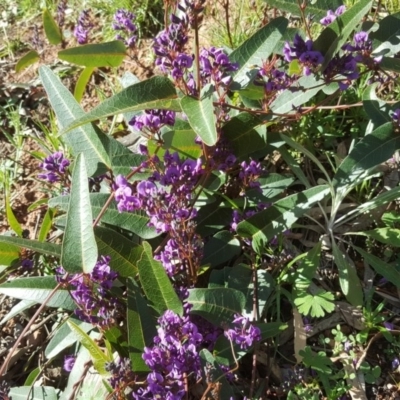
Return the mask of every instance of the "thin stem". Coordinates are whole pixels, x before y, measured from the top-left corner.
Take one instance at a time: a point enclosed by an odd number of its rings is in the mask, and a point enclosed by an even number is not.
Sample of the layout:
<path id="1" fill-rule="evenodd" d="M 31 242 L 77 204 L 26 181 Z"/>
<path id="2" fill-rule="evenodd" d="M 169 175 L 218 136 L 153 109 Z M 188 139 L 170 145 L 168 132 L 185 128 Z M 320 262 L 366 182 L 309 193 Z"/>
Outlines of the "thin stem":
<path id="1" fill-rule="evenodd" d="M 223 3 L 223 7 L 225 11 L 225 17 L 226 27 L 228 38 L 229 43 L 231 48 L 235 47 L 233 45 L 233 44 L 230 27 L 229 16 L 229 0 L 225 0 Z"/>

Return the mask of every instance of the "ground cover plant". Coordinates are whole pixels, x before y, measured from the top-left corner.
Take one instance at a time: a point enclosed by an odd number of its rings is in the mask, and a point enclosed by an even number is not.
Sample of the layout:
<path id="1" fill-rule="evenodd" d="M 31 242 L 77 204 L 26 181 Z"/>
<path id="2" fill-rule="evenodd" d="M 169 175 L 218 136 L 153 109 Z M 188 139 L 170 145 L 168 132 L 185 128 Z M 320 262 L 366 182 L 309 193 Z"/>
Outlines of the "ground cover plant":
<path id="1" fill-rule="evenodd" d="M 39 49 L 29 48 L 15 66 L 21 71 L 40 60 L 38 75 L 52 110 L 49 123 L 43 125 L 44 135 L 34 141 L 41 148 L 30 153 L 41 161 L 35 179 L 44 195 L 30 207 L 46 210 L 33 234 L 24 230 L 13 211 L 11 169 L 2 169 L 1 182 L 4 192 L 4 211 L 10 230 L 0 236 L 0 294 L 15 299 L 0 324 L 22 317 L 18 334 L 3 344 L 0 394 L 6 399 L 353 399 L 396 398 L 400 370 L 398 312 L 400 227 L 397 200 L 399 196 L 398 151 L 400 147 L 400 106 L 398 96 L 400 13 L 391 13 L 388 5 L 365 0 L 352 3 L 328 2 L 268 1 L 269 8 L 256 8 L 259 24 L 252 21 L 244 38 L 231 27 L 231 2 L 223 1 L 216 10 L 226 21 L 219 37 L 227 42 L 208 44 L 203 30 L 212 15 L 205 1 L 164 2 L 164 26 L 153 36 L 152 49 L 156 74 L 141 80 L 127 69 L 118 86 L 113 83 L 96 106 L 84 103 L 92 78 L 112 76 L 125 59 L 140 64 L 140 36 L 146 28 L 128 7 L 115 9 L 112 25 L 116 38 L 98 40 L 89 8 L 82 9 L 68 39 L 63 28 L 67 1 L 41 12 L 43 29 L 57 59 L 69 64 L 76 79 L 72 92 L 64 84 L 59 73 L 44 63 Z M 3 132 L 17 150 L 25 135 Z M 17 133 L 20 121 L 12 106 L 5 109 Z M 42 338 L 32 340 L 43 325 L 49 330 Z M 128 148 L 119 136 L 127 132 L 131 140 Z M 50 371 L 61 364 L 64 372 L 51 376 Z"/>

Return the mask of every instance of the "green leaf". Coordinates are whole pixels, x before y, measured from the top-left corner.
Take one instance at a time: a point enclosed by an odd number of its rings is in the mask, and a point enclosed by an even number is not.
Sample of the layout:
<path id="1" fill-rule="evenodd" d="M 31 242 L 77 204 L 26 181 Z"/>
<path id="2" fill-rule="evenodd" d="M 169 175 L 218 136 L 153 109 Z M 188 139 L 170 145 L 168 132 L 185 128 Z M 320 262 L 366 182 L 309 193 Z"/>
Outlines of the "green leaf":
<path id="1" fill-rule="evenodd" d="M 314 21 L 317 21 L 326 15 L 328 9 L 334 10 L 344 3 L 340 0 L 318 0 L 314 1 L 310 1 L 304 4 L 306 5 L 304 12 L 308 15 L 312 15 Z M 299 3 L 297 0 L 268 0 L 268 5 L 271 7 L 276 8 L 282 11 L 288 12 L 294 15 L 301 16 L 302 14 L 299 5 L 304 3 Z"/>
<path id="2" fill-rule="evenodd" d="M 105 255 L 109 255 L 111 259 L 109 264 L 112 270 L 118 273 L 120 277 L 134 277 L 137 273 L 137 262 L 140 260 L 143 250 L 141 246 L 135 244 L 131 241 L 114 230 L 102 227 L 95 227 L 95 237 L 99 254 Z"/>
<path id="3" fill-rule="evenodd" d="M 396 247 L 400 247 L 400 229 L 386 227 L 384 228 L 378 228 L 373 230 L 362 232 L 356 232 L 351 234 L 366 236 L 376 240 L 382 243 L 390 245 Z"/>
<path id="4" fill-rule="evenodd" d="M 354 306 L 361 306 L 363 303 L 363 293 L 360 281 L 357 275 L 355 267 L 348 262 L 344 253 L 338 247 L 334 240 L 332 242 L 332 253 L 334 257 L 335 264 L 337 265 L 339 274 L 339 281 L 342 291 L 346 298 L 349 303 Z"/>
<path id="5" fill-rule="evenodd" d="M 305 280 L 311 281 L 314 277 L 317 270 L 320 264 L 321 252 L 321 246 L 323 245 L 319 241 L 307 254 L 302 260 L 301 264 L 299 266 L 296 271 L 296 279 Z"/>
<path id="6" fill-rule="evenodd" d="M 98 374 L 89 373 L 85 375 L 85 376 L 79 388 L 79 392 L 74 400 L 101 400 L 109 398 L 111 396 L 112 390 L 108 383 Z"/>
<path id="7" fill-rule="evenodd" d="M 400 59 L 391 57 L 383 57 L 379 65 L 380 68 L 385 71 L 391 71 L 395 72 L 400 73 Z"/>
<path id="8" fill-rule="evenodd" d="M 50 340 L 46 347 L 45 351 L 45 355 L 47 359 L 51 359 L 55 357 L 63 351 L 74 344 L 78 341 L 78 337 L 74 331 L 70 327 L 65 321 L 57 330 Z M 68 318 L 83 331 L 87 333 L 95 328 L 92 324 L 85 322 L 79 320 L 71 317 Z"/>
<path id="9" fill-rule="evenodd" d="M 284 33 L 288 25 L 288 20 L 283 17 L 277 17 L 279 18 L 272 19 L 271 22 L 264 26 L 232 52 L 229 57 L 231 62 L 239 63 L 239 68 L 233 75 L 234 82 L 232 86 L 233 89 L 237 89 L 237 83 L 242 88 L 248 84 L 254 76 L 256 72 L 255 66 L 260 66 L 264 60 L 268 59 L 271 54 Z"/>
<path id="10" fill-rule="evenodd" d="M 16 72 L 21 72 L 22 70 L 40 60 L 40 56 L 38 52 L 35 50 L 30 50 L 29 52 L 19 59 L 15 67 Z"/>
<path id="11" fill-rule="evenodd" d="M 26 379 L 24 383 L 24 386 L 33 386 L 33 385 L 39 377 L 42 372 L 42 368 L 38 367 L 33 370 L 32 370 Z"/>
<path id="12" fill-rule="evenodd" d="M 194 131 L 202 140 L 207 146 L 213 146 L 217 141 L 216 118 L 214 112 L 213 100 L 212 99 L 213 89 L 211 85 L 208 85 L 203 88 L 201 98 L 197 99 L 189 96 L 184 96 L 181 100 L 180 104 L 183 111 L 187 117 L 190 125 Z"/>
<path id="13" fill-rule="evenodd" d="M 205 245 L 204 250 L 204 256 L 201 264 L 209 264 L 213 267 L 221 264 L 240 254 L 241 250 L 240 245 L 240 241 L 236 238 L 235 238 L 231 232 L 223 230 L 214 235 Z"/>
<path id="14" fill-rule="evenodd" d="M 262 194 L 265 198 L 270 200 L 274 198 L 286 190 L 287 190 L 290 185 L 295 181 L 294 177 L 290 175 L 286 176 L 275 173 L 270 173 L 265 177 L 259 178 L 260 185 L 261 191 L 262 189 Z"/>
<path id="15" fill-rule="evenodd" d="M 181 111 L 175 88 L 171 81 L 165 77 L 160 76 L 156 76 L 147 80 L 137 83 L 126 88 L 100 104 L 92 110 L 68 125 L 62 133 L 68 132 L 75 128 L 90 122 L 118 114 L 148 109 L 167 109 L 177 111 Z"/>
<path id="16" fill-rule="evenodd" d="M 16 218 L 10 204 L 10 199 L 8 191 L 8 189 L 5 194 L 5 205 L 6 209 L 7 221 L 10 226 L 17 235 L 21 237 L 23 232 L 22 228 L 20 224 Z"/>
<path id="17" fill-rule="evenodd" d="M 385 278 L 393 284 L 398 288 L 400 288 L 400 273 L 395 266 L 389 264 L 377 257 L 356 246 L 352 245 L 355 250 L 361 254 L 369 265 L 379 274 Z"/>
<path id="18" fill-rule="evenodd" d="M 1 240 L 4 236 L 0 236 L 0 265 L 8 266 L 12 265 L 13 262 L 19 259 L 20 256 L 19 247 L 6 243 L 2 243 Z M 12 238 L 14 237 L 10 237 L 8 238 Z"/>
<path id="19" fill-rule="evenodd" d="M 310 346 L 306 346 L 304 350 L 300 350 L 299 354 L 303 357 L 303 363 L 308 367 L 312 367 L 316 371 L 322 374 L 331 375 L 332 371 L 331 366 L 332 366 L 332 362 L 329 357 L 328 357 L 322 352 L 316 353 L 312 351 Z"/>
<path id="20" fill-rule="evenodd" d="M 142 296 L 138 287 L 131 277 L 127 282 L 127 319 L 128 337 L 130 358 L 132 363 L 132 368 L 134 372 L 147 372 L 149 370 L 142 357 L 145 346 L 151 346 L 153 339 L 157 334 L 156 324 L 156 320 L 151 317 L 151 311 L 146 301 Z"/>
<path id="21" fill-rule="evenodd" d="M 1 325 L 5 324 L 8 321 L 21 313 L 26 310 L 30 308 L 37 303 L 34 301 L 25 300 L 21 300 L 11 308 L 11 310 L 1 319 L 0 324 Z"/>
<path id="22" fill-rule="evenodd" d="M 362 97 L 364 109 L 368 116 L 371 120 L 374 125 L 375 129 L 380 126 L 386 123 L 391 121 L 389 114 L 389 109 L 387 105 L 384 101 L 380 100 L 376 94 L 376 89 L 378 84 L 377 82 L 370 85 L 364 90 Z"/>
<path id="23" fill-rule="evenodd" d="M 11 388 L 8 397 L 13 400 L 58 400 L 59 397 L 55 388 L 50 386 L 21 386 L 19 387 L 15 387 Z"/>
<path id="24" fill-rule="evenodd" d="M 76 324 L 70 319 L 66 322 L 70 328 L 76 335 L 80 343 L 87 349 L 91 356 L 94 367 L 99 374 L 103 376 L 109 376 L 110 374 L 105 367 L 106 363 L 113 361 L 111 357 L 107 356 L 90 336 Z"/>
<path id="25" fill-rule="evenodd" d="M 16 251 L 14 245 L 20 248 L 24 248 L 39 252 L 40 253 L 50 255 L 57 257 L 61 256 L 61 246 L 57 244 L 26 239 L 15 237 L 0 235 L 0 243 L 7 245 L 10 251 L 10 257 Z M 5 250 L 7 255 L 9 252 L 6 251 L 7 247 L 0 245 L 0 255 L 1 253 L 1 249 Z"/>
<path id="26" fill-rule="evenodd" d="M 321 290 L 317 290 L 314 294 L 310 294 L 306 292 L 298 291 L 294 300 L 294 304 L 298 307 L 298 311 L 302 314 L 306 316 L 310 315 L 317 318 L 324 317 L 326 313 L 330 313 L 335 310 L 334 297 L 332 293 Z"/>
<path id="27" fill-rule="evenodd" d="M 315 75 L 310 75 L 301 77 L 296 83 L 295 89 L 298 91 L 293 91 L 294 88 L 287 89 L 280 93 L 275 100 L 271 103 L 270 108 L 273 113 L 278 114 L 283 114 L 292 113 L 296 112 L 295 108 L 300 106 L 307 102 L 315 96 L 322 88 L 325 84 L 322 80 L 318 80 Z"/>
<path id="28" fill-rule="evenodd" d="M 369 38 L 373 40 L 373 52 L 372 54 L 374 57 L 379 56 L 389 56 L 394 55 L 400 51 L 400 12 L 398 12 L 387 16 L 380 21 L 378 30 L 369 34 Z"/>
<path id="29" fill-rule="evenodd" d="M 324 56 L 324 61 L 321 69 L 324 70 L 334 56 L 348 39 L 351 33 L 353 32 L 364 16 L 370 9 L 372 5 L 372 0 L 360 0 L 341 15 L 336 18 L 330 25 L 323 30 L 321 34 L 314 43 L 314 50 L 320 51 Z"/>
<path id="30" fill-rule="evenodd" d="M 184 314 L 182 304 L 177 295 L 161 263 L 154 260 L 151 245 L 144 241 L 143 246 L 144 250 L 141 259 L 138 263 L 138 268 L 140 281 L 147 298 L 152 302 L 154 307 L 160 314 L 167 310 L 171 310 L 180 315 Z"/>
<path id="31" fill-rule="evenodd" d="M 64 140 L 71 149 L 72 155 L 76 156 L 80 153 L 84 151 L 88 174 L 90 176 L 96 173 L 101 174 L 107 172 L 112 166 L 110 156 L 107 154 L 106 147 L 110 147 L 110 138 L 106 135 L 95 130 L 91 124 L 72 130 L 68 135 L 64 136 Z M 64 128 L 73 121 L 85 115 L 84 111 L 76 101 L 73 96 L 63 85 L 57 76 L 47 67 L 43 66 L 38 70 L 44 87 L 46 91 L 53 109 L 56 114 L 60 128 Z"/>
<path id="32" fill-rule="evenodd" d="M 263 126 L 259 126 L 264 122 L 258 117 L 249 113 L 243 112 L 230 119 L 222 128 L 224 137 L 228 139 L 233 149 L 234 153 L 237 157 L 243 157 L 266 147 L 266 128 Z"/>
<path id="33" fill-rule="evenodd" d="M 53 219 L 55 215 L 55 210 L 51 208 L 48 208 L 42 222 L 42 224 L 39 231 L 38 238 L 39 242 L 43 242 L 47 239 L 46 238 L 52 227 Z"/>
<path id="34" fill-rule="evenodd" d="M 88 178 L 86 171 L 85 162 L 83 153 L 81 153 L 76 160 L 72 176 L 72 184 L 70 197 L 67 214 L 67 221 L 62 245 L 61 264 L 66 271 L 72 273 L 80 273 L 78 272 L 90 273 L 93 269 L 97 261 L 98 253 L 93 228 L 93 219 L 89 195 Z"/>
<path id="35" fill-rule="evenodd" d="M 149 218 L 143 211 L 131 212 L 119 212 L 115 201 L 113 201 L 108 205 L 107 209 L 101 219 L 101 222 L 107 223 L 130 231 L 136 234 L 143 239 L 150 239 L 159 235 L 154 228 L 148 226 Z M 99 193 L 90 193 L 90 201 L 93 214 L 93 219 L 97 217 L 103 208 L 109 198 L 109 194 Z M 58 207 L 62 210 L 66 210 L 68 206 L 70 196 L 60 196 L 49 200 L 49 205 L 52 207 Z"/>
<path id="36" fill-rule="evenodd" d="M 44 9 L 42 17 L 43 19 L 43 26 L 46 37 L 48 39 L 49 43 L 53 45 L 57 45 L 61 43 L 63 39 L 61 31 L 55 20 L 47 9 Z"/>
<path id="37" fill-rule="evenodd" d="M 217 326 L 221 326 L 221 322 L 232 322 L 235 313 L 241 314 L 242 310 L 244 309 L 246 300 L 244 295 L 240 291 L 228 288 L 209 288 L 205 289 L 189 289 L 188 303 L 192 304 L 191 313 L 198 314 Z"/>
<path id="38" fill-rule="evenodd" d="M 320 185 L 292 195 L 278 201 L 272 206 L 258 213 L 246 220 L 239 223 L 237 229 L 237 233 L 244 237 L 252 237 L 253 243 L 258 252 L 262 251 L 265 244 L 278 234 L 290 228 L 294 222 L 310 209 L 313 204 L 322 200 L 329 192 L 329 187 L 326 185 Z"/>
<path id="39" fill-rule="evenodd" d="M 62 60 L 75 64 L 87 67 L 119 67 L 126 55 L 126 48 L 122 41 L 117 40 L 109 42 L 97 44 L 89 44 L 63 50 L 58 52 L 58 57 Z"/>
<path id="40" fill-rule="evenodd" d="M 54 276 L 45 276 L 43 277 L 38 277 L 18 278 L 0 285 L 0 293 L 19 299 L 35 301 L 42 304 L 57 285 L 57 283 Z M 68 291 L 69 290 L 59 289 L 46 304 L 48 307 L 61 308 L 68 310 L 75 310 L 76 306 Z"/>
<path id="41" fill-rule="evenodd" d="M 222 229 L 230 224 L 232 220 L 232 209 L 225 207 L 220 207 L 221 202 L 213 202 L 215 203 L 208 204 L 200 208 L 196 218 L 197 220 L 197 232 L 204 237 L 214 234 L 218 230 Z"/>
<path id="42" fill-rule="evenodd" d="M 76 83 L 74 92 L 74 96 L 78 103 L 79 102 L 80 102 L 82 98 L 86 88 L 91 76 L 95 69 L 94 67 L 87 67 L 85 68 L 84 68 L 79 76 L 78 80 Z"/>
<path id="43" fill-rule="evenodd" d="M 333 183 L 337 191 L 347 192 L 348 190 L 364 180 L 366 176 L 370 175 L 372 168 L 389 159 L 397 149 L 400 149 L 400 135 L 394 132 L 393 124 L 389 122 L 379 127 L 356 144 L 348 156 L 341 163 L 333 179 Z"/>

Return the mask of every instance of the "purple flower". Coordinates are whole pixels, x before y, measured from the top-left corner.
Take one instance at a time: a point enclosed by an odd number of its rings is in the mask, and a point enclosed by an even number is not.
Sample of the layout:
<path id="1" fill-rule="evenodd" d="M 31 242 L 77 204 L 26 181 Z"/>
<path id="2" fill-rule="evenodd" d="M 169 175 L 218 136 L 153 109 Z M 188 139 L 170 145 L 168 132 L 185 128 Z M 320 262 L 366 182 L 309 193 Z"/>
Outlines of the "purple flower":
<path id="1" fill-rule="evenodd" d="M 334 13 L 332 10 L 328 10 L 327 15 L 323 18 L 320 21 L 321 24 L 325 26 L 326 26 L 332 23 L 337 17 L 338 16 L 342 14 L 346 11 L 346 6 L 344 5 L 340 5 L 337 10 Z"/>
<path id="2" fill-rule="evenodd" d="M 60 29 L 64 26 L 65 20 L 65 14 L 67 6 L 67 0 L 60 0 L 58 3 L 57 7 L 57 11 L 56 20 L 58 25 Z"/>
<path id="3" fill-rule="evenodd" d="M 31 270 L 34 264 L 32 260 L 28 259 L 23 259 L 21 263 L 21 267 L 27 270 Z"/>
<path id="4" fill-rule="evenodd" d="M 383 325 L 388 331 L 392 331 L 394 328 L 394 324 L 387 321 L 385 321 L 384 323 L 383 321 Z"/>
<path id="5" fill-rule="evenodd" d="M 252 346 L 254 342 L 261 340 L 261 332 L 259 328 L 250 323 L 249 319 L 236 313 L 235 318 L 232 322 L 236 326 L 232 329 L 228 329 L 224 331 L 224 335 L 230 340 L 234 342 L 239 345 L 241 349 L 246 350 Z"/>
<path id="6" fill-rule="evenodd" d="M 64 363 L 63 367 L 65 371 L 70 372 L 72 370 L 76 360 L 76 357 L 73 355 L 68 355 L 64 357 Z"/>
<path id="7" fill-rule="evenodd" d="M 398 357 L 395 357 L 392 361 L 392 370 L 396 370 L 398 369 L 400 365 L 400 361 Z"/>
<path id="8" fill-rule="evenodd" d="M 131 48 L 135 46 L 137 37 L 134 34 L 137 29 L 134 23 L 135 19 L 135 15 L 127 10 L 123 9 L 118 9 L 114 16 L 113 30 L 119 31 L 115 39 L 122 40 L 125 44 L 125 45 Z"/>
<path id="9" fill-rule="evenodd" d="M 400 125 L 400 109 L 397 109 L 393 112 L 392 117 L 393 120 L 396 125 Z"/>
<path id="10" fill-rule="evenodd" d="M 119 361 L 106 363 L 105 368 L 112 375 L 109 379 L 110 384 L 113 389 L 125 389 L 126 386 L 135 382 L 135 375 L 133 371 L 132 372 L 131 362 L 129 358 L 121 358 L 117 360 Z"/>
<path id="11" fill-rule="evenodd" d="M 74 30 L 74 35 L 79 44 L 86 44 L 88 41 L 88 35 L 93 26 L 90 21 L 89 10 L 84 10 L 80 13 L 77 24 Z"/>
<path id="12" fill-rule="evenodd" d="M 44 173 L 38 174 L 38 178 L 46 180 L 51 183 L 54 183 L 60 180 L 61 177 L 66 174 L 68 166 L 70 165 L 70 161 L 64 157 L 62 152 L 59 151 L 52 154 L 45 158 L 43 162 L 39 164 L 40 168 L 48 172 Z"/>
<path id="13" fill-rule="evenodd" d="M 145 110 L 143 115 L 133 117 L 129 122 L 129 125 L 134 126 L 138 130 L 142 130 L 146 129 L 152 133 L 158 133 L 161 128 L 166 125 L 173 126 L 175 123 L 175 112 L 168 110 L 161 110 L 153 109 L 151 110 Z"/>

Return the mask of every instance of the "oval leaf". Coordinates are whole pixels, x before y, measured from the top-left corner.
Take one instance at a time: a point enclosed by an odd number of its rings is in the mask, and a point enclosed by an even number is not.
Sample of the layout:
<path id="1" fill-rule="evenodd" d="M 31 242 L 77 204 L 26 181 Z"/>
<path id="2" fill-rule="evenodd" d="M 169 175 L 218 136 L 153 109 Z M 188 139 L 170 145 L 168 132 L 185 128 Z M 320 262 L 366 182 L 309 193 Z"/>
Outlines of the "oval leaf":
<path id="1" fill-rule="evenodd" d="M 59 27 L 50 13 L 46 8 L 43 12 L 43 25 L 46 37 L 48 40 L 50 44 L 57 45 L 62 42 L 62 34 Z"/>
<path id="2" fill-rule="evenodd" d="M 75 86 L 74 92 L 74 96 L 78 103 L 79 102 L 80 102 L 82 98 L 86 88 L 86 86 L 88 83 L 92 74 L 95 69 L 94 67 L 85 67 L 79 76 L 78 80 Z"/>
<path id="3" fill-rule="evenodd" d="M 41 58 L 36 50 L 30 50 L 29 52 L 19 59 L 15 67 L 16 72 L 19 72 L 38 61 Z"/>
<path id="4" fill-rule="evenodd" d="M 204 256 L 201 264 L 210 264 L 211 267 L 224 263 L 241 252 L 240 241 L 234 237 L 232 233 L 228 231 L 220 231 L 211 238 L 206 244 L 204 248 Z"/>
<path id="5" fill-rule="evenodd" d="M 76 160 L 72 176 L 72 185 L 70 199 L 68 207 L 66 226 L 62 245 L 61 264 L 67 272 L 74 273 L 84 272 L 89 274 L 93 269 L 97 261 L 98 253 L 93 228 L 93 219 L 89 195 L 88 180 L 83 153 L 81 153 Z"/>

